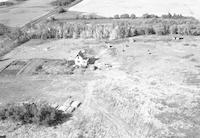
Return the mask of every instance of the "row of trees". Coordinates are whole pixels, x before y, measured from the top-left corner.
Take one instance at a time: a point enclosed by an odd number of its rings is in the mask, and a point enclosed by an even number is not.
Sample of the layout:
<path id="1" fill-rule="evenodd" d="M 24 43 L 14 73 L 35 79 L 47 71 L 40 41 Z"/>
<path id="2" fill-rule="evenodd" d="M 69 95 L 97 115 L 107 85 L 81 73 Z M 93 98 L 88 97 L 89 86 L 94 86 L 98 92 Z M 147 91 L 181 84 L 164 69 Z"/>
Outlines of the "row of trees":
<path id="1" fill-rule="evenodd" d="M 180 19 L 187 18 L 181 14 L 173 14 L 173 15 L 170 13 L 166 14 L 165 16 L 165 14 L 161 16 L 162 18 L 169 19 Z"/>
<path id="2" fill-rule="evenodd" d="M 53 1 L 51 4 L 54 6 L 66 6 L 70 4 L 76 0 L 55 0 L 57 1 Z"/>
<path id="3" fill-rule="evenodd" d="M 89 38 L 102 39 L 117 39 L 131 37 L 141 35 L 155 35 L 153 34 L 160 35 L 176 34 L 185 35 L 191 35 L 200 36 L 200 24 L 198 20 L 192 19 L 167 19 L 155 18 L 145 19 L 147 20 L 139 19 L 122 21 L 124 20 L 114 20 L 108 23 L 86 23 L 72 22 L 70 23 L 54 21 L 46 22 L 32 26 L 28 27 L 23 31 L 19 29 L 11 30 L 4 35 L 4 40 L 0 40 L 0 57 L 15 47 L 31 39 L 50 39 L 54 38 L 59 39 L 64 38 L 68 39 L 73 38 L 78 39 L 76 38 L 81 38 L 85 39 Z M 3 28 L 1 32 L 6 32 Z"/>
<path id="4" fill-rule="evenodd" d="M 10 28 L 5 25 L 0 23 L 0 36 L 6 34 L 4 33 L 8 33 L 10 30 Z"/>
<path id="5" fill-rule="evenodd" d="M 120 15 L 116 14 L 115 16 L 114 14 L 114 19 L 129 19 L 127 18 L 135 19 L 136 17 L 136 15 L 134 14 L 128 15 L 130 14 L 122 14 Z"/>
<path id="6" fill-rule="evenodd" d="M 131 37 L 141 35 L 154 35 L 152 34 L 161 35 L 175 34 L 186 35 L 196 35 L 194 36 L 200 35 L 200 25 L 197 21 L 189 20 L 184 20 L 164 19 L 166 20 L 158 19 L 150 19 L 147 21 L 142 21 L 140 20 L 133 22 L 122 21 L 118 22 L 117 21 L 110 24 L 97 24 L 75 23 L 52 22 L 51 22 L 34 26 L 33 26 L 27 30 L 27 33 L 30 38 L 37 39 L 43 39 L 58 38 L 56 39 L 65 38 L 85 38 L 106 39 L 114 39 Z"/>
<path id="7" fill-rule="evenodd" d="M 161 18 L 168 19 L 181 19 L 188 18 L 190 17 L 186 17 L 181 14 L 173 14 L 173 15 L 170 13 L 162 15 L 161 14 Z M 134 14 L 128 15 L 130 14 L 120 14 L 122 15 L 117 14 L 112 18 L 117 19 L 130 19 L 128 18 L 135 19 L 136 17 L 136 15 Z M 142 18 L 158 18 L 160 17 L 154 14 L 150 14 L 146 13 L 142 15 Z"/>

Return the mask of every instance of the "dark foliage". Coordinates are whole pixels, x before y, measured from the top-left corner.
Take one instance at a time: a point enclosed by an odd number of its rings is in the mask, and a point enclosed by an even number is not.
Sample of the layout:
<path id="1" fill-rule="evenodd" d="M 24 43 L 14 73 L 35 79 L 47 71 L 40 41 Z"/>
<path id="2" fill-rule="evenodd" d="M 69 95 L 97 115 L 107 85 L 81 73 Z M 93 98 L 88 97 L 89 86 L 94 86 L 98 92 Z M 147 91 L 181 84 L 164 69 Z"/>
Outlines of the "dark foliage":
<path id="1" fill-rule="evenodd" d="M 14 5 L 14 3 L 10 1 L 6 1 L 4 2 L 0 2 L 0 6 L 10 6 Z"/>
<path id="2" fill-rule="evenodd" d="M 14 29 L 9 33 L 7 34 L 8 38 L 14 41 L 15 43 L 20 44 L 21 44 L 28 41 L 30 38 L 26 32 L 21 30 L 22 29 L 17 28 L 15 29 Z"/>
<path id="3" fill-rule="evenodd" d="M 53 6 L 66 6 L 70 4 L 76 0 L 57 0 L 51 3 Z"/>
<path id="4" fill-rule="evenodd" d="M 21 105 L 17 105 L 11 104 L 4 106 L 6 107 L 1 107 L 0 112 L 0 120 L 11 120 L 15 122 L 19 122 L 22 124 L 33 124 L 47 126 L 55 126 L 59 124 L 61 124 L 66 121 L 71 117 L 71 114 L 66 114 L 62 112 L 64 111 L 56 110 L 58 109 L 52 107 L 47 104 L 26 103 L 25 103 Z"/>
<path id="5" fill-rule="evenodd" d="M 67 11 L 63 8 L 61 7 L 58 9 L 58 13 L 63 13 Z"/>
<path id="6" fill-rule="evenodd" d="M 117 14 L 118 15 L 114 15 L 114 19 L 120 19 L 119 15 Z"/>
<path id="7" fill-rule="evenodd" d="M 136 15 L 135 14 L 131 14 L 130 17 L 131 19 L 135 19 L 136 17 Z"/>
<path id="8" fill-rule="evenodd" d="M 125 19 L 129 18 L 129 14 L 124 14 L 120 15 L 120 17 L 121 19 Z"/>
<path id="9" fill-rule="evenodd" d="M 148 13 L 144 14 L 141 16 L 144 18 L 158 18 L 158 16 L 153 14 L 146 14 Z"/>
<path id="10" fill-rule="evenodd" d="M 10 30 L 10 28 L 5 25 L 0 23 L 0 35 L 3 35 L 9 32 Z"/>
<path id="11" fill-rule="evenodd" d="M 167 19 L 180 19 L 189 18 L 187 17 L 186 17 L 181 14 L 173 14 L 173 15 L 170 13 L 166 14 L 165 16 L 165 14 L 161 16 L 162 18 Z M 190 18 L 191 18 L 191 17 L 190 16 Z"/>

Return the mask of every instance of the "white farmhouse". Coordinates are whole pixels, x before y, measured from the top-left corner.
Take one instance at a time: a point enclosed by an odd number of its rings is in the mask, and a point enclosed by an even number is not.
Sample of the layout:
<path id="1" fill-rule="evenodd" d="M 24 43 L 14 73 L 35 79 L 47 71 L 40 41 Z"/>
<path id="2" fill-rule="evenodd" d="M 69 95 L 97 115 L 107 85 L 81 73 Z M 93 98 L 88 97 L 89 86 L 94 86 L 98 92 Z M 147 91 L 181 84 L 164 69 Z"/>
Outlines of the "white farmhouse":
<path id="1" fill-rule="evenodd" d="M 88 62 L 89 58 L 86 57 L 84 53 L 86 53 L 81 51 L 80 51 L 76 57 L 75 60 L 75 65 L 79 67 L 87 67 L 88 66 Z"/>

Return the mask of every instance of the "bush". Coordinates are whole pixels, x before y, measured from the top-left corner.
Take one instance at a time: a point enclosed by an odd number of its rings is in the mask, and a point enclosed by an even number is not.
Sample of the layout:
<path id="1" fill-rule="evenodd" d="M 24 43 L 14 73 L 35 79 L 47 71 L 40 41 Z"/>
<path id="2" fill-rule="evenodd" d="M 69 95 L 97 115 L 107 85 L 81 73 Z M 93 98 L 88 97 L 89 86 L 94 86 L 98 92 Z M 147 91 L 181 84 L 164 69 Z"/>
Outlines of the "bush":
<path id="1" fill-rule="evenodd" d="M 10 104 L 5 106 L 0 109 L 0 120 L 11 120 L 15 122 L 19 122 L 23 124 L 34 124 L 48 126 L 55 126 L 64 122 L 68 120 L 71 116 L 71 114 L 64 114 L 63 111 L 57 110 L 57 109 L 52 107 L 47 104 L 26 103 L 22 105 L 18 105 Z"/>
<path id="2" fill-rule="evenodd" d="M 173 15 L 170 13 L 169 12 L 166 16 L 165 14 L 161 16 L 162 18 L 167 19 L 181 19 L 188 18 L 186 17 L 181 14 L 173 14 Z"/>
<path id="3" fill-rule="evenodd" d="M 70 4 L 76 0 L 57 0 L 51 3 L 53 6 L 66 6 Z"/>
<path id="4" fill-rule="evenodd" d="M 153 27 L 149 25 L 147 26 L 145 26 L 144 29 L 145 35 L 150 35 L 155 34 L 155 31 Z"/>
<path id="5" fill-rule="evenodd" d="M 161 16 L 161 17 L 165 19 L 169 19 L 173 17 L 171 14 L 172 13 L 168 13 L 166 16 L 165 14 Z"/>
<path id="6" fill-rule="evenodd" d="M 10 30 L 8 27 L 3 24 L 0 24 L 0 35 L 3 35 L 9 32 Z"/>
<path id="7" fill-rule="evenodd" d="M 158 18 L 158 16 L 153 14 L 146 14 L 148 13 L 144 14 L 141 16 L 144 18 Z"/>
<path id="8" fill-rule="evenodd" d="M 130 18 L 129 15 L 130 14 L 124 14 L 120 15 L 120 17 L 121 19 L 125 19 Z"/>
<path id="9" fill-rule="evenodd" d="M 178 30 L 177 25 L 174 25 L 170 26 L 170 34 L 178 34 Z"/>
<path id="10" fill-rule="evenodd" d="M 19 2 L 27 1 L 28 0 L 15 0 Z"/>
<path id="11" fill-rule="evenodd" d="M 135 19 L 136 17 L 136 15 L 135 14 L 131 14 L 130 17 L 131 19 Z"/>
<path id="12" fill-rule="evenodd" d="M 58 9 L 58 13 L 63 13 L 67 11 L 63 8 L 61 7 Z"/>
<path id="13" fill-rule="evenodd" d="M 4 2 L 0 2 L 0 6 L 10 6 L 14 5 L 14 3 L 10 1 L 6 1 Z"/>
<path id="14" fill-rule="evenodd" d="M 155 31 L 156 34 L 159 35 L 164 35 L 169 34 L 169 27 L 165 26 L 167 25 L 161 24 L 156 24 L 158 25 L 154 25 L 153 27 Z"/>
<path id="15" fill-rule="evenodd" d="M 185 25 L 179 25 L 177 26 L 178 30 L 178 34 L 183 35 L 185 32 Z"/>
<path id="16" fill-rule="evenodd" d="M 114 15 L 114 19 L 120 19 L 119 15 L 117 14 L 118 15 Z"/>
<path id="17" fill-rule="evenodd" d="M 194 25 L 196 26 L 193 25 L 191 26 L 190 27 L 190 35 L 199 36 L 200 34 L 200 25 Z"/>
<path id="18" fill-rule="evenodd" d="M 11 32 L 7 34 L 8 38 L 14 41 L 18 44 L 21 44 L 28 41 L 30 39 L 27 33 L 23 31 L 20 31 L 22 30 L 18 28 L 11 31 Z"/>

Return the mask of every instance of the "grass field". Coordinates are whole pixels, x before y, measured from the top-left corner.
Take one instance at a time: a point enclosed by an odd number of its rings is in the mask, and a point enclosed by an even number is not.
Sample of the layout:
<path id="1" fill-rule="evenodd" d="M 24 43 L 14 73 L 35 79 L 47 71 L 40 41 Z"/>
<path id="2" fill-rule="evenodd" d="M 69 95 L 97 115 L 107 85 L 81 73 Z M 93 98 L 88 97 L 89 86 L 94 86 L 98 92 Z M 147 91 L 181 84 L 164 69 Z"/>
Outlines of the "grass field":
<path id="1" fill-rule="evenodd" d="M 107 17 L 112 17 L 116 14 L 122 14 L 126 13 L 130 14 L 134 13 L 138 16 L 140 16 L 145 13 L 157 14 L 158 15 L 165 14 L 169 12 L 172 13 L 180 13 L 187 16 L 192 16 L 196 17 L 200 20 L 200 13 L 199 9 L 197 5 L 200 5 L 200 1 L 198 0 L 191 1 L 189 0 L 185 0 L 180 2 L 180 0 L 175 0 L 161 1 L 153 0 L 149 1 L 141 0 L 127 1 L 117 0 L 113 1 L 109 0 L 100 0 L 102 1 L 96 0 L 84 0 L 83 2 L 71 8 L 71 10 L 85 12 L 94 13 Z"/>
<path id="2" fill-rule="evenodd" d="M 37 0 L 28 0 L 20 4 L 9 7 L 4 7 L 0 8 L 0 23 L 2 23 L 12 27 L 18 27 L 22 26 L 32 20 L 46 13 L 52 9 L 53 9 L 53 6 L 49 4 L 54 0 L 47 0 L 43 1 Z"/>
<path id="3" fill-rule="evenodd" d="M 0 134 L 4 134 L 10 137 L 42 137 L 46 136 L 51 137 L 107 137 L 126 138 L 130 137 L 143 138 L 152 137 L 156 138 L 165 137 L 178 137 L 182 138 L 189 137 L 199 137 L 199 100 L 200 82 L 199 78 L 200 64 L 199 59 L 200 41 L 199 37 L 190 36 L 184 37 L 184 40 L 174 40 L 169 36 L 140 36 L 122 40 L 110 41 L 109 43 L 112 47 L 107 46 L 104 42 L 90 39 L 85 40 L 81 39 L 41 40 L 32 40 L 15 49 L 4 57 L 4 59 L 10 59 L 0 63 L 1 68 L 5 62 L 16 60 L 41 59 L 65 59 L 72 60 L 80 49 L 86 49 L 90 55 L 99 58 L 96 64 L 101 65 L 99 69 L 93 71 L 89 68 L 84 71 L 78 70 L 72 75 L 57 75 L 53 74 L 45 75 L 39 74 L 31 75 L 31 74 L 15 76 L 9 75 L 0 77 L 0 86 L 1 104 L 11 102 L 18 102 L 31 99 L 36 101 L 45 100 L 51 103 L 62 103 L 70 96 L 82 102 L 81 108 L 75 112 L 70 120 L 63 124 L 55 128 L 38 127 L 34 125 L 29 125 L 18 127 L 11 122 L 0 122 Z M 130 40 L 135 38 L 135 43 Z"/>
<path id="4" fill-rule="evenodd" d="M 88 15 L 98 15 L 108 17 L 118 14 L 126 13 L 130 14 L 133 13 L 139 16 L 145 13 L 161 15 L 169 12 L 173 13 L 176 12 L 188 16 L 192 15 L 198 19 L 200 18 L 199 10 L 200 0 L 191 1 L 187 0 L 181 2 L 177 0 L 171 0 L 160 2 L 156 0 L 147 1 L 143 0 L 128 1 L 118 0 L 113 1 L 109 0 L 85 0 L 68 11 L 57 13 L 53 17 L 39 23 L 24 27 L 23 29 L 14 29 L 7 33 L 6 26 L 1 27 L 0 33 L 6 35 L 0 35 L 0 137 L 4 135 L 9 138 L 30 138 L 34 137 L 63 138 L 173 138 L 200 138 L 200 132 L 200 38 L 200 22 L 194 18 L 183 18 L 173 19 L 153 18 L 145 19 L 140 17 L 133 19 L 113 19 L 109 18 L 95 19 L 77 19 L 77 17 L 91 17 Z M 13 27 L 20 27 L 29 22 L 35 18 L 40 17 L 44 14 L 53 9 L 52 3 L 54 0 L 29 0 L 12 6 L 0 8 L 0 23 Z M 71 98 L 70 107 L 74 101 L 80 101 L 80 106 L 75 109 L 71 110 L 70 115 L 67 120 L 59 118 L 55 119 L 58 108 L 66 103 Z M 80 67 L 75 65 L 75 58 L 80 51 L 88 58 L 87 67 Z M 34 104 L 21 104 L 26 102 L 35 103 L 48 103 L 48 107 L 36 106 Z M 8 110 L 4 108 L 6 104 L 20 105 L 20 108 L 14 106 Z M 50 119 L 54 121 L 58 119 L 60 122 L 51 123 Z M 30 110 L 29 105 L 34 108 Z M 7 120 L 2 119 L 3 115 Z"/>

